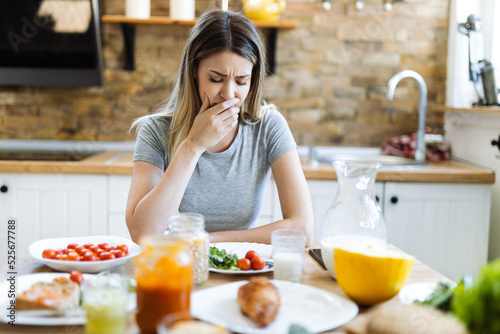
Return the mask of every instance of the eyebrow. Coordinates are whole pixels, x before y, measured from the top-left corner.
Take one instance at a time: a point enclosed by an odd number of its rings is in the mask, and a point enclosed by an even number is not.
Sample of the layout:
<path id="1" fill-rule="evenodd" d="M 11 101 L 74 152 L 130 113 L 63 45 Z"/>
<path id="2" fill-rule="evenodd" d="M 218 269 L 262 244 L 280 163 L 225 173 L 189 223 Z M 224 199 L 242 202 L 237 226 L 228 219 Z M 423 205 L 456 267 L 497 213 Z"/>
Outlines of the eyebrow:
<path id="1" fill-rule="evenodd" d="M 214 70 L 208 70 L 211 72 L 219 76 L 223 77 L 227 77 L 229 75 L 225 74 L 224 74 Z M 243 78 L 248 77 L 251 75 L 249 74 L 244 74 L 246 75 L 241 75 L 235 77 L 237 78 Z"/>

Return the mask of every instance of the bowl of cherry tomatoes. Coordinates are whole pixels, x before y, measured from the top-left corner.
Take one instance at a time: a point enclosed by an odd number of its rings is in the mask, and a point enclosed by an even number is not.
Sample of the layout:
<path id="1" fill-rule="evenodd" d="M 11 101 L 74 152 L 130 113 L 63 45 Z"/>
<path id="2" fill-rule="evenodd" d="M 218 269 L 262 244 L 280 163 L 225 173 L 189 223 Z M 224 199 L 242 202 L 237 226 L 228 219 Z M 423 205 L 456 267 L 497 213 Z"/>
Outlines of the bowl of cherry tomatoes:
<path id="1" fill-rule="evenodd" d="M 140 254 L 142 250 L 140 246 L 128 239 L 114 236 L 88 236 L 86 237 L 77 237 L 45 239 L 32 243 L 29 248 L 29 253 L 35 258 L 55 270 L 68 272 L 73 271 L 78 271 L 84 273 L 96 273 L 114 268 L 124 264 L 128 260 Z"/>

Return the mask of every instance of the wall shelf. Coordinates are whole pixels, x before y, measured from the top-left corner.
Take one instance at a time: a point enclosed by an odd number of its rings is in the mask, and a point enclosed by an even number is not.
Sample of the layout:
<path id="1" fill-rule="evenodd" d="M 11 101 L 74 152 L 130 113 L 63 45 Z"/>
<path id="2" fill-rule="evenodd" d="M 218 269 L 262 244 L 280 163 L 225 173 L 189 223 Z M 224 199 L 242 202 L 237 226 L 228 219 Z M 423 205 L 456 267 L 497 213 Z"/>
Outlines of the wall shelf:
<path id="1" fill-rule="evenodd" d="M 119 23 L 122 28 L 124 40 L 125 64 L 125 68 L 129 70 L 135 70 L 135 25 L 139 24 L 150 25 L 194 26 L 198 20 L 175 20 L 168 17 L 158 16 L 153 16 L 147 19 L 139 19 L 116 15 L 101 15 L 101 22 L 106 23 Z M 296 27 L 295 22 L 285 21 L 277 21 L 273 22 L 259 21 L 252 21 L 256 26 L 266 31 L 266 45 L 268 64 L 268 73 L 274 73 L 275 63 L 275 53 L 277 33 L 277 29 L 292 29 Z"/>
<path id="2" fill-rule="evenodd" d="M 460 108 L 441 105 L 437 105 L 432 107 L 432 110 L 436 112 L 444 112 L 448 111 L 457 112 L 481 113 L 495 113 L 500 114 L 500 105 L 496 106 L 476 106 L 468 108 Z"/>

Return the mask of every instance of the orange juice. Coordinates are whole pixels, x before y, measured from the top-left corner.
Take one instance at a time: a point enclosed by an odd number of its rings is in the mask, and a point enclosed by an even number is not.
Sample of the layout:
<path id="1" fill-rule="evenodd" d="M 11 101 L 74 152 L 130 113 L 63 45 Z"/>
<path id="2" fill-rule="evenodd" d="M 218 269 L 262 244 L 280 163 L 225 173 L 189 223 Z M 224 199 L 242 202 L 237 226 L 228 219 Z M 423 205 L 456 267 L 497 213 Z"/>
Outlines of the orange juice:
<path id="1" fill-rule="evenodd" d="M 136 318 L 138 326 L 143 332 L 156 333 L 156 324 L 165 315 L 178 312 L 190 312 L 190 298 L 193 286 L 193 276 L 192 259 L 190 255 L 190 245 L 186 241 L 170 236 L 151 236 L 142 239 L 143 252 L 135 260 L 135 275 L 137 283 L 137 311 Z"/>

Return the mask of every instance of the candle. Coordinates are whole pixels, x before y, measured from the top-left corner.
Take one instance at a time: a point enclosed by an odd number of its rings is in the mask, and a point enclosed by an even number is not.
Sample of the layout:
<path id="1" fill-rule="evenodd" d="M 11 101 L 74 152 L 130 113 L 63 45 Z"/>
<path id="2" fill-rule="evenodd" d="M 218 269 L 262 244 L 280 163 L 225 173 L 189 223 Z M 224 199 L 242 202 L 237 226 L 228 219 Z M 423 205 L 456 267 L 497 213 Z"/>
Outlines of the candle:
<path id="1" fill-rule="evenodd" d="M 126 0 L 126 16 L 129 17 L 137 18 L 142 19 L 146 19 L 150 17 L 150 0 Z"/>
<path id="2" fill-rule="evenodd" d="M 172 19 L 185 20 L 193 20 L 195 17 L 195 0 L 170 0 L 170 16 Z"/>

